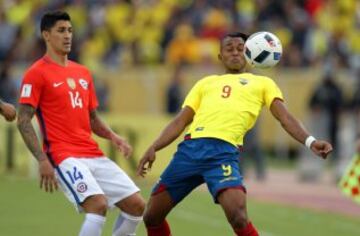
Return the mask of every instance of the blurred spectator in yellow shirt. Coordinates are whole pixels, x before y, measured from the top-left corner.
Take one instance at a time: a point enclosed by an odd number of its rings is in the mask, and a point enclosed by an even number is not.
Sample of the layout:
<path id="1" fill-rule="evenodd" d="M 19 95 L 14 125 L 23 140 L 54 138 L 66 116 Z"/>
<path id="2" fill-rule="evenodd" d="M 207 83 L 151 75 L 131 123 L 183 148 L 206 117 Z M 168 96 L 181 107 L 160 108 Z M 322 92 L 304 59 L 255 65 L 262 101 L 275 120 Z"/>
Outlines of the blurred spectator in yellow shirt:
<path id="1" fill-rule="evenodd" d="M 168 47 L 167 51 L 167 55 L 166 57 L 168 62 L 173 64 L 186 63 L 195 63 L 199 62 L 200 58 L 198 47 L 199 49 L 198 41 L 194 35 L 193 30 L 191 26 L 187 24 L 182 24 L 178 26 L 177 25 L 174 37 L 171 41 Z"/>

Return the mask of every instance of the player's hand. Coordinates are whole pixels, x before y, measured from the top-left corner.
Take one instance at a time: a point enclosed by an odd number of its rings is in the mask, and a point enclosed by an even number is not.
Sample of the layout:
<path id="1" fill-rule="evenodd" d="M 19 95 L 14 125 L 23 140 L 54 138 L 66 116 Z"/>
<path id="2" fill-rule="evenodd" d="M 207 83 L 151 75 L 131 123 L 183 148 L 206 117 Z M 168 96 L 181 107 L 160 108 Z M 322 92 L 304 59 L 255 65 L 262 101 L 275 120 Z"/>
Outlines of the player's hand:
<path id="1" fill-rule="evenodd" d="M 14 106 L 12 104 L 4 102 L 1 102 L 0 111 L 0 112 L 4 117 L 7 121 L 13 121 L 16 117 L 16 110 Z"/>
<path id="2" fill-rule="evenodd" d="M 58 189 L 58 186 L 56 178 L 55 179 L 54 169 L 47 157 L 45 157 L 40 160 L 39 161 L 40 182 L 40 188 L 45 190 L 47 192 L 53 192 L 53 191 Z"/>
<path id="3" fill-rule="evenodd" d="M 144 177 L 151 169 L 152 165 L 156 158 L 156 152 L 154 147 L 152 145 L 145 153 L 142 158 L 139 162 L 137 170 L 137 175 Z"/>
<path id="4" fill-rule="evenodd" d="M 332 152 L 333 148 L 331 144 L 325 141 L 319 140 L 315 140 L 311 145 L 311 150 L 318 156 L 324 158 L 322 159 L 326 159 L 328 155 Z"/>
<path id="5" fill-rule="evenodd" d="M 115 134 L 113 136 L 112 134 L 111 140 L 112 142 L 121 153 L 123 153 L 126 158 L 130 157 L 132 153 L 132 148 L 130 144 L 123 138 Z"/>

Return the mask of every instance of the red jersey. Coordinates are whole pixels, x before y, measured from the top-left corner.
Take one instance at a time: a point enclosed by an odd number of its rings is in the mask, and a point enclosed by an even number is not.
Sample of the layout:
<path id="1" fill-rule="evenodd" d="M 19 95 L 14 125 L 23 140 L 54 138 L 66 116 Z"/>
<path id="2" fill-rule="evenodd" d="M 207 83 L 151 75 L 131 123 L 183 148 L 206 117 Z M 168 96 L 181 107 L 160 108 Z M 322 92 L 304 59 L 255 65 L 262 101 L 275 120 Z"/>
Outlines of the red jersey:
<path id="1" fill-rule="evenodd" d="M 83 157 L 90 158 L 102 156 L 104 155 L 91 135 L 90 115 L 89 112 L 98 106 L 96 95 L 92 78 L 87 68 L 74 62 L 69 61 L 67 66 L 62 66 L 52 61 L 48 56 L 45 56 L 34 63 L 25 73 L 21 88 L 21 93 L 19 103 L 32 105 L 36 110 L 36 114 L 43 136 L 43 149 L 52 160 L 55 165 L 59 164 L 65 159 L 69 157 Z"/>

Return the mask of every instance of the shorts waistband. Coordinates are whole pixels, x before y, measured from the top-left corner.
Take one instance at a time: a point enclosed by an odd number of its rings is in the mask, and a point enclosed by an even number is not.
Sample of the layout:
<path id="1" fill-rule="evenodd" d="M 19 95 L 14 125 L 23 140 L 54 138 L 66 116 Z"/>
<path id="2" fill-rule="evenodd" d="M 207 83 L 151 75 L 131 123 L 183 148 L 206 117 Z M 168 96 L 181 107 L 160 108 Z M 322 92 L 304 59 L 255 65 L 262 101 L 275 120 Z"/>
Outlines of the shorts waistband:
<path id="1" fill-rule="evenodd" d="M 184 141 L 187 140 L 191 140 L 192 138 L 190 133 L 186 134 L 184 136 Z M 245 151 L 244 150 L 243 145 L 236 145 L 237 149 L 241 152 Z"/>

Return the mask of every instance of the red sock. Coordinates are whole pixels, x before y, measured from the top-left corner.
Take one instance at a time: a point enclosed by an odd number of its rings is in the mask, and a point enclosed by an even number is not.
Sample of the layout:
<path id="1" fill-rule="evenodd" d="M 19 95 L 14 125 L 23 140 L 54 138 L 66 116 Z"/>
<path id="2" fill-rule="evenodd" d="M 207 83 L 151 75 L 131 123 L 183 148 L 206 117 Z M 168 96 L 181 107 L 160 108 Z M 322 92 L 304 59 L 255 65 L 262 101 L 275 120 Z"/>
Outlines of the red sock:
<path id="1" fill-rule="evenodd" d="M 235 232 L 237 236 L 259 236 L 258 232 L 257 231 L 254 226 L 253 226 L 251 222 L 249 222 L 245 228 L 239 229 L 234 229 L 234 233 Z"/>
<path id="2" fill-rule="evenodd" d="M 171 233 L 170 228 L 166 220 L 164 220 L 159 226 L 149 227 L 145 227 L 147 228 L 147 232 L 148 236 L 171 236 Z"/>

